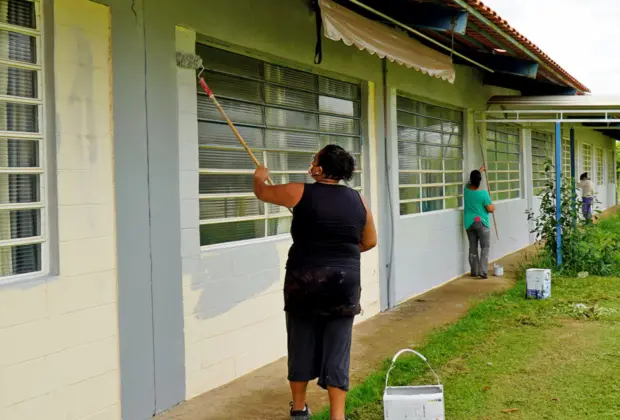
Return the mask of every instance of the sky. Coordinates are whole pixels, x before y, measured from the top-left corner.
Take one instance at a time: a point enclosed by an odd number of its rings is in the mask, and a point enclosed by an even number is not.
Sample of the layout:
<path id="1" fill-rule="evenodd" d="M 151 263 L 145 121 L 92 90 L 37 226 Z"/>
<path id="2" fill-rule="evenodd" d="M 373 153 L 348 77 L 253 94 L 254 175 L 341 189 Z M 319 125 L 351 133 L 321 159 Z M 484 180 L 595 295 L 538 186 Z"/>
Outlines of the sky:
<path id="1" fill-rule="evenodd" d="M 483 2 L 494 10 L 517 30 L 540 48 L 570 74 L 590 89 L 594 95 L 620 95 L 620 56 L 618 49 L 620 38 L 620 26 L 616 23 L 620 15 L 620 0 L 483 0 Z"/>

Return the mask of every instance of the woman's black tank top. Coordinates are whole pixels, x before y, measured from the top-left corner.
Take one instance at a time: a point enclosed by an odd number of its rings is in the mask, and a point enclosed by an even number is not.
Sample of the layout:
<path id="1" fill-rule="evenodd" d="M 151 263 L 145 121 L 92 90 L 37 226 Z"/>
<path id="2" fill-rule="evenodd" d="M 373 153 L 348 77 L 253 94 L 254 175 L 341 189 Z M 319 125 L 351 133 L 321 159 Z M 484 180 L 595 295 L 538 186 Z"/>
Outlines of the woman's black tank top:
<path id="1" fill-rule="evenodd" d="M 291 229 L 293 244 L 289 252 L 287 268 L 296 269 L 307 267 L 338 267 L 360 269 L 360 250 L 359 246 L 363 229 L 366 222 L 366 209 L 358 192 L 346 186 L 316 183 L 305 185 L 303 194 L 300 201 L 293 210 L 293 219 Z"/>

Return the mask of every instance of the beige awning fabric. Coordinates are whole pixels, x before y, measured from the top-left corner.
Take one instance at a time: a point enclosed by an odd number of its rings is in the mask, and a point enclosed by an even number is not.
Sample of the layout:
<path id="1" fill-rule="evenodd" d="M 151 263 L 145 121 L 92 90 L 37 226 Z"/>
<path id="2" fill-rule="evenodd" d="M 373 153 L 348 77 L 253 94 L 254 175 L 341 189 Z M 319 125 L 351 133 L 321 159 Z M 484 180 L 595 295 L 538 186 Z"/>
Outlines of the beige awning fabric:
<path id="1" fill-rule="evenodd" d="M 433 77 L 440 78 L 454 84 L 455 76 L 455 70 L 451 58 L 432 49 L 411 38 L 404 33 L 392 29 L 380 23 L 367 19 L 344 7 L 330 0 L 319 0 L 324 28 L 324 33 L 327 38 L 336 41 L 342 41 L 349 46 L 354 45 L 361 50 L 365 50 L 382 58 L 386 58 L 390 61 L 415 69 Z"/>

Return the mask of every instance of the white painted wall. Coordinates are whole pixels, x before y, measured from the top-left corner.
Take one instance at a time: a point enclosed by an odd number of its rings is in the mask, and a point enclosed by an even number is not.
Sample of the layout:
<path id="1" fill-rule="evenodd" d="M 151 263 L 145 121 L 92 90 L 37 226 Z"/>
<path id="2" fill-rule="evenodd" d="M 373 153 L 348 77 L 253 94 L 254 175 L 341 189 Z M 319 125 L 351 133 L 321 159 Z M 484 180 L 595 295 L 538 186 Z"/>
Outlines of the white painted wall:
<path id="1" fill-rule="evenodd" d="M 0 287 L 0 420 L 111 420 L 120 419 L 116 273 L 115 213 L 111 121 L 110 19 L 108 8 L 86 0 L 54 0 L 55 29 L 56 150 L 57 174 L 48 172 L 47 177 L 58 177 L 58 242 L 50 245 L 59 247 L 59 275 L 33 279 Z M 49 148 L 53 145 L 54 132 L 47 132 L 45 138 Z M 52 63 L 46 63 L 48 72 L 52 70 Z"/>
<path id="2" fill-rule="evenodd" d="M 183 276 L 187 399 L 222 385 L 286 355 L 286 333 L 282 293 L 287 256 L 291 243 L 289 236 L 251 241 L 241 244 L 235 243 L 201 249 L 199 234 L 197 99 L 195 73 L 191 70 L 178 69 L 177 75 L 179 110 L 179 139 Z M 362 306 L 364 311 L 358 322 L 378 313 L 380 309 L 378 253 L 376 249 L 364 254 L 362 261 Z M 368 127 L 365 189 L 369 198 L 377 197 L 378 191 L 376 139 L 374 115 L 368 115 L 364 124 Z M 192 31 L 177 27 L 176 32 L 177 50 L 194 54 L 196 34 Z M 369 82 L 364 90 L 367 94 L 364 105 L 374 111 L 375 86 Z M 371 210 L 377 215 L 378 201 L 370 199 Z"/>

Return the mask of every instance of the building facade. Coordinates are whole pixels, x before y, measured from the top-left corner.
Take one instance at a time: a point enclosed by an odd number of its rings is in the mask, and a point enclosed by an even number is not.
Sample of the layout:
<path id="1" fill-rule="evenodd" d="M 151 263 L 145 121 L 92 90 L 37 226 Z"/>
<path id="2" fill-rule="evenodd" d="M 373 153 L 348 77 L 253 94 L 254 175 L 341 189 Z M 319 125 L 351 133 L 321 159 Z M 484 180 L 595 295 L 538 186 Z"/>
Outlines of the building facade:
<path id="1" fill-rule="evenodd" d="M 174 2 L 159 0 L 0 0 L 0 112 L 5 116 L 0 131 L 0 273 L 0 419 L 143 420 L 285 356 L 285 331 L 281 296 L 291 217 L 285 210 L 258 203 L 251 192 L 253 165 L 196 81 L 196 71 L 177 67 L 174 54 L 178 51 L 203 57 L 206 80 L 261 161 L 266 163 L 277 183 L 303 180 L 313 155 L 323 144 L 338 143 L 354 154 L 359 168 L 351 185 L 366 196 L 378 226 L 379 246 L 362 257 L 362 321 L 467 272 L 467 241 L 462 225 L 462 194 L 468 172 L 481 166 L 485 153 L 501 237 L 490 245 L 493 260 L 534 243 L 525 210 L 538 208 L 545 159 L 554 157 L 553 127 L 517 125 L 507 122 L 476 124 L 475 112 L 484 111 L 491 97 L 523 94 L 515 83 L 489 82 L 477 66 L 455 64 L 454 84 L 336 41 L 322 40 L 322 62 L 315 65 L 316 15 L 305 0 L 272 0 L 267 7 L 247 0 L 185 0 Z M 579 128 L 576 137 L 577 167 L 595 180 L 601 210 L 615 205 L 615 140 L 591 129 Z M 566 173 L 571 167 L 564 151 L 561 166 Z"/>

